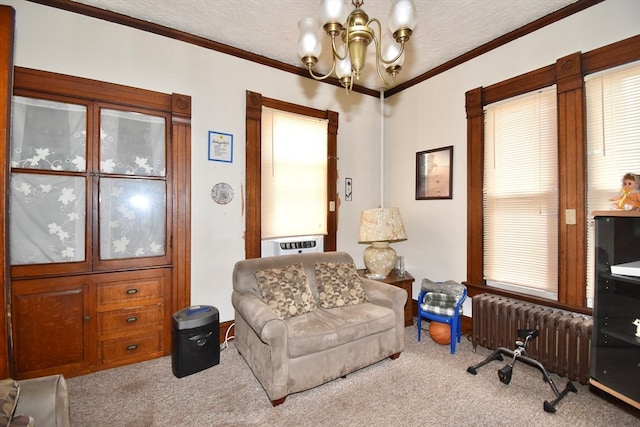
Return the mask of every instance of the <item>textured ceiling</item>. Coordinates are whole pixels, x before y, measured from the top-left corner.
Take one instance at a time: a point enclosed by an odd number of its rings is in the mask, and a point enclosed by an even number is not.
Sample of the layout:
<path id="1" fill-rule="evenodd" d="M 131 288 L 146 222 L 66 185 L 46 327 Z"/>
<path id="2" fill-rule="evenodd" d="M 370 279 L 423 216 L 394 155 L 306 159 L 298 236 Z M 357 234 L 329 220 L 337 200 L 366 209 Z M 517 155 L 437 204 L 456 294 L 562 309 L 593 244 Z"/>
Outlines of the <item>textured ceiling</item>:
<path id="1" fill-rule="evenodd" d="M 308 16 L 319 17 L 319 0 L 311 0 L 86 0 L 73 0 L 78 2 L 172 28 L 231 46 L 301 68 L 302 64 L 297 54 L 298 20 Z M 411 79 L 488 42 L 577 1 L 575 0 L 415 0 L 418 17 L 418 23 L 408 44 L 405 62 L 402 70 L 392 86 Z M 391 0 L 365 0 L 363 8 L 371 18 L 376 17 L 381 21 L 384 31 L 388 32 L 386 27 Z M 374 49 L 370 45 L 363 75 L 358 84 L 374 90 L 382 89 L 375 70 Z M 328 37 L 323 36 L 323 52 L 318 66 L 320 71 L 327 71 L 330 67 Z"/>

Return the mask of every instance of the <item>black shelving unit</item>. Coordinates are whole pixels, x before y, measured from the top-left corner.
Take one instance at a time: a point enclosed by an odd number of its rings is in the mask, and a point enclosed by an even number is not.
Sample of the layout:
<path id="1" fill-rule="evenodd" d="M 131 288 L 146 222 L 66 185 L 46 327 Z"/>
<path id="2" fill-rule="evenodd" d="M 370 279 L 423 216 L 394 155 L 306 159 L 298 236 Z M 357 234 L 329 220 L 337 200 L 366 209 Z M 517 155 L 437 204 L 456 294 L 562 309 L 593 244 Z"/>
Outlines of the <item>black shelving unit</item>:
<path id="1" fill-rule="evenodd" d="M 640 211 L 626 212 L 608 211 L 594 213 L 595 223 L 595 248 L 596 264 L 595 298 L 593 311 L 594 325 L 592 343 L 590 383 L 594 386 L 603 390 L 640 409 L 640 338 L 636 335 L 640 328 L 633 322 L 640 318 L 640 276 L 611 274 L 611 266 L 640 260 Z"/>

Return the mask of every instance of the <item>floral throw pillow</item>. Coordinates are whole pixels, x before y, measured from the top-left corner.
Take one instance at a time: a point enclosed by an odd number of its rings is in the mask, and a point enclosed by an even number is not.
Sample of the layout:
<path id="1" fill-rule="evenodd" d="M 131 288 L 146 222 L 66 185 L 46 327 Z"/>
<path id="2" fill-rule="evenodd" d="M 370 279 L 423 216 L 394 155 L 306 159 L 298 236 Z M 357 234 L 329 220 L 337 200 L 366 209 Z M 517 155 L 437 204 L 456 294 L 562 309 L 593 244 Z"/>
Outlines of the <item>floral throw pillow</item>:
<path id="1" fill-rule="evenodd" d="M 316 304 L 308 284 L 308 281 L 301 263 L 297 263 L 288 266 L 257 271 L 255 274 L 261 294 L 265 303 L 278 314 L 280 318 L 285 319 L 316 310 L 317 308 Z"/>
<path id="2" fill-rule="evenodd" d="M 315 272 L 320 304 L 321 308 L 334 308 L 344 306 L 355 305 L 369 301 L 356 270 L 355 265 L 351 263 L 341 263 L 319 262 L 315 264 Z"/>

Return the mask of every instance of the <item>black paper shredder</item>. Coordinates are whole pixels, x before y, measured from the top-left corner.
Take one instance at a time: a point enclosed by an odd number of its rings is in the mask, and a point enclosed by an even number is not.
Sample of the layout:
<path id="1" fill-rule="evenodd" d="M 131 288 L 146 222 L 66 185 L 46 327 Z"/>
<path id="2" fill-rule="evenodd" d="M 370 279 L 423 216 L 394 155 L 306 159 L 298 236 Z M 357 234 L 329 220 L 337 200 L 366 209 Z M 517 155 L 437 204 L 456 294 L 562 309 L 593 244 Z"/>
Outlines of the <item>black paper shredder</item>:
<path id="1" fill-rule="evenodd" d="M 220 355 L 219 332 L 219 311 L 213 306 L 198 305 L 185 308 L 173 314 L 172 343 L 172 370 L 174 375 L 179 378 L 195 373 L 219 364 Z"/>

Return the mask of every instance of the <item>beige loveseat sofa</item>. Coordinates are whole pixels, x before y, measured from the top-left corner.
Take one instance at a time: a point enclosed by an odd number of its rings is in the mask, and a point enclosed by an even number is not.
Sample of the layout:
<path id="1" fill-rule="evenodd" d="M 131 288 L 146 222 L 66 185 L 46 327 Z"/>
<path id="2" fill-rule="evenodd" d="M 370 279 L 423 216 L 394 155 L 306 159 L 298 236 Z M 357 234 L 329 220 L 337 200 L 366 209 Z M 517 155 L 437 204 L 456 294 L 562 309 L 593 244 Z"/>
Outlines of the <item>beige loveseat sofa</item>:
<path id="1" fill-rule="evenodd" d="M 292 255 L 244 260 L 237 263 L 234 268 L 232 301 L 235 311 L 235 346 L 264 388 L 273 406 L 283 403 L 287 395 L 312 388 L 389 357 L 395 360 L 404 349 L 404 307 L 408 293 L 402 289 L 380 282 L 358 277 L 351 256 L 343 251 Z"/>

